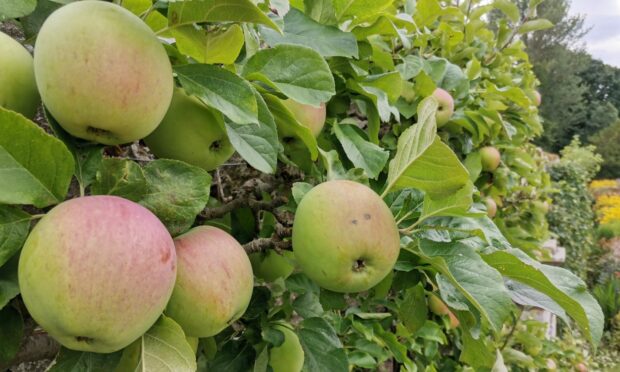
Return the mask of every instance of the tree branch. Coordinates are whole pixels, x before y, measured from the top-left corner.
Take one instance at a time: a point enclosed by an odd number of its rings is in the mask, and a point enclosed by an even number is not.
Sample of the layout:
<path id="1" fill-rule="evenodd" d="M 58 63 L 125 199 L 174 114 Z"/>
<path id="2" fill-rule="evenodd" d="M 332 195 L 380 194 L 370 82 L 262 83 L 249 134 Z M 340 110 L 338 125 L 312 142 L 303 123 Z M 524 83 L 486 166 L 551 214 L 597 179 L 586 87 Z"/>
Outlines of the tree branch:
<path id="1" fill-rule="evenodd" d="M 249 195 L 246 195 L 235 199 L 230 202 L 217 207 L 207 208 L 201 212 L 200 217 L 206 220 L 220 218 L 236 209 L 247 206 L 256 212 L 263 210 L 264 211 L 272 211 L 288 202 L 287 197 L 279 196 L 269 201 L 260 201 L 255 199 Z"/>
<path id="2" fill-rule="evenodd" d="M 290 249 L 292 245 L 289 240 L 278 240 L 274 238 L 259 238 L 254 240 L 243 245 L 243 247 L 248 254 L 258 252 L 264 251 L 268 249 L 274 249 L 278 251 L 286 250 Z"/>

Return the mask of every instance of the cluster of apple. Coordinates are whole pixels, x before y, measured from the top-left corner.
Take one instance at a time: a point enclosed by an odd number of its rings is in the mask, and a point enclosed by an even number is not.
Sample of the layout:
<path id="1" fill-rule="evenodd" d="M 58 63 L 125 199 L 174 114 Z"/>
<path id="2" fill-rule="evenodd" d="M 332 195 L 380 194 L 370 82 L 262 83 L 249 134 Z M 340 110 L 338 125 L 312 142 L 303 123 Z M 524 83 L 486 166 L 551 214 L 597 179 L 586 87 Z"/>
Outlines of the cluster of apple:
<path id="1" fill-rule="evenodd" d="M 145 332 L 163 312 L 176 321 L 190 338 L 209 337 L 220 332 L 243 315 L 251 299 L 254 278 L 252 265 L 242 246 L 225 231 L 209 226 L 199 226 L 173 239 L 155 215 L 141 205 L 116 196 L 86 196 L 63 202 L 47 213 L 32 230 L 22 250 L 18 272 L 23 301 L 36 322 L 62 344 L 70 349 L 108 353 L 124 348 Z M 183 160 L 209 170 L 215 168 L 232 155 L 233 150 L 226 136 L 221 115 L 174 85 L 171 65 L 164 49 L 150 29 L 138 18 L 126 10 L 110 3 L 85 1 L 68 4 L 55 12 L 42 25 L 35 47 L 34 60 L 21 45 L 6 35 L 1 34 L 2 64 L 12 69 L 0 98 L 2 106 L 33 117 L 41 100 L 60 125 L 73 136 L 109 145 L 126 143 L 143 138 L 157 156 Z M 398 229 L 390 210 L 380 197 L 368 187 L 349 181 L 330 181 L 319 185 L 307 193 L 298 207 L 293 228 L 294 259 L 301 270 L 323 287 L 340 292 L 364 291 L 379 283 L 394 267 L 400 248 Z M 315 108 L 286 99 L 282 104 L 317 137 L 325 123 L 325 105 Z M 285 343 L 271 350 L 271 361 L 304 354 L 297 337 L 283 322 L 274 326 L 285 334 Z M 255 257 L 255 266 L 259 271 L 266 262 L 265 257 Z M 279 137 L 286 143 L 292 133 L 280 132 Z M 217 150 L 217 156 L 212 156 L 204 149 Z M 300 371 L 302 365 L 286 367 Z M 183 146 L 176 146 L 174 141 L 183 141 Z"/>

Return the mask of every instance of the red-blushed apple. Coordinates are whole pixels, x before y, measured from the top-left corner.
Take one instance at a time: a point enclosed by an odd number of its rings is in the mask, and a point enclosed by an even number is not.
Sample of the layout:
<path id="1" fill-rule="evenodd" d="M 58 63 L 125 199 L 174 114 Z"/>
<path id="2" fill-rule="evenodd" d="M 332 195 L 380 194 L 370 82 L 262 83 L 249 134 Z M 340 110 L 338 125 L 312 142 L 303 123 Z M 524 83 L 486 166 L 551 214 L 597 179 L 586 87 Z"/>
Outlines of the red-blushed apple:
<path id="1" fill-rule="evenodd" d="M 276 324 L 273 328 L 283 333 L 284 337 L 284 341 L 281 345 L 272 347 L 269 351 L 269 365 L 273 370 L 273 372 L 300 372 L 303 367 L 305 354 L 297 335 L 289 324 Z"/>
<path id="2" fill-rule="evenodd" d="M 361 184 L 346 180 L 333 180 L 318 185 L 305 194 L 296 211 L 292 235 L 294 255 L 302 271 L 322 287 L 332 291 L 348 293 L 368 290 L 377 284 L 390 273 L 398 257 L 400 249 L 399 233 L 391 211 L 380 197 L 371 189 Z"/>
<path id="3" fill-rule="evenodd" d="M 198 226 L 174 239 L 178 260 L 178 272 L 176 284 L 169 303 L 166 308 L 165 313 L 180 325 L 188 337 L 209 337 L 217 334 L 243 315 L 249 304 L 253 290 L 253 276 L 251 264 L 243 247 L 230 235 L 221 229 L 210 226 Z"/>
<path id="4" fill-rule="evenodd" d="M 495 147 L 491 146 L 487 146 L 480 149 L 479 152 L 480 152 L 482 169 L 488 172 L 493 172 L 499 166 L 501 158 L 500 152 Z"/>
<path id="5" fill-rule="evenodd" d="M 460 322 L 444 302 L 437 296 L 431 293 L 428 298 L 428 302 L 429 308 L 434 314 L 440 316 L 447 315 L 450 321 L 449 326 L 450 324 L 450 329 L 454 329 L 460 325 Z"/>
<path id="6" fill-rule="evenodd" d="M 483 199 L 487 209 L 487 216 L 491 218 L 495 217 L 495 216 L 497 212 L 497 204 L 493 198 L 489 197 Z"/>
<path id="7" fill-rule="evenodd" d="M 121 6 L 101 1 L 80 1 L 67 4 L 55 11 L 46 19 L 37 36 L 34 54 L 34 68 L 37 85 L 44 104 L 62 127 L 74 136 L 108 145 L 127 143 L 143 138 L 154 130 L 163 118 L 171 101 L 174 85 L 171 65 L 166 52 L 154 33 L 140 18 Z"/>
<path id="8" fill-rule="evenodd" d="M 149 210 L 134 202 L 116 196 L 87 196 L 66 201 L 55 207 L 43 217 L 28 236 L 20 257 L 18 272 L 20 290 L 25 305 L 35 321 L 55 339 L 69 349 L 102 353 L 109 353 L 124 348 L 150 328 L 162 313 L 172 293 L 176 276 L 176 257 L 174 243 L 165 226 Z"/>
<path id="9" fill-rule="evenodd" d="M 326 117 L 326 106 L 323 102 L 318 108 L 313 106 L 300 103 L 291 99 L 281 101 L 291 112 L 300 124 L 310 129 L 313 135 L 317 138 L 324 126 Z"/>
<path id="10" fill-rule="evenodd" d="M 445 90 L 440 88 L 436 88 L 432 95 L 437 99 L 438 103 L 438 107 L 436 115 L 436 119 L 437 127 L 441 127 L 447 123 L 453 115 L 454 111 L 454 101 L 451 95 Z"/>
<path id="11" fill-rule="evenodd" d="M 33 118 L 40 103 L 40 99 L 35 80 L 32 56 L 21 44 L 4 33 L 0 32 L 0 106 L 20 113 L 26 117 Z"/>
<path id="12" fill-rule="evenodd" d="M 181 89 L 175 89 L 170 107 L 163 120 L 156 130 L 144 139 L 153 154 L 160 158 L 166 158 L 180 160 L 210 171 L 215 169 L 231 157 L 235 151 L 227 136 L 224 125 L 224 121 L 220 113 L 208 107 L 196 98 L 188 95 Z"/>
<path id="13" fill-rule="evenodd" d="M 542 102 L 542 98 L 540 92 L 536 91 L 534 91 L 534 102 L 535 106 L 540 106 L 540 105 Z"/>

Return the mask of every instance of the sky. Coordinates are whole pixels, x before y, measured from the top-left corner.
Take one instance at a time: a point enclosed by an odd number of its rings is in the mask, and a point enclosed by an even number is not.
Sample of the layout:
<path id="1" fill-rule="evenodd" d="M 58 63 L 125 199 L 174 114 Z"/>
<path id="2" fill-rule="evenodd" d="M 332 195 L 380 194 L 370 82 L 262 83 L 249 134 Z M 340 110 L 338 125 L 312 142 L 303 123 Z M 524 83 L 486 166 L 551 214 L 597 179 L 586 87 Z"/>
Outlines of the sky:
<path id="1" fill-rule="evenodd" d="M 607 64 L 620 67 L 620 0 L 572 0 L 570 14 L 582 14 L 586 15 L 586 27 L 591 27 L 590 31 L 584 38 L 587 51 L 596 58 L 601 60 Z"/>

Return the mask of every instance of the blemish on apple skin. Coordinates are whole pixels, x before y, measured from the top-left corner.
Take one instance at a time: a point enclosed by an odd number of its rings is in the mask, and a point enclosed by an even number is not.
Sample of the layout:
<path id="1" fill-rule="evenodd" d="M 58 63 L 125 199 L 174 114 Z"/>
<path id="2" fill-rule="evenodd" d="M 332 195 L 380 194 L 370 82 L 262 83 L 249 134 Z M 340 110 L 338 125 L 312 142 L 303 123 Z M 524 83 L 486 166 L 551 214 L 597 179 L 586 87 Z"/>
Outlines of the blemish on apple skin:
<path id="1" fill-rule="evenodd" d="M 351 219 L 351 224 L 356 225 L 357 225 L 358 221 L 357 219 L 353 219 L 352 221 Z"/>
<path id="2" fill-rule="evenodd" d="M 370 220 L 371 219 L 371 215 L 369 213 L 365 213 L 364 216 L 364 217 L 366 220 Z"/>
<path id="3" fill-rule="evenodd" d="M 167 262 L 170 258 L 171 257 L 171 253 L 170 250 L 167 249 L 163 251 L 161 255 L 161 259 L 160 259 L 162 263 L 163 263 Z"/>
<path id="4" fill-rule="evenodd" d="M 90 337 L 84 336 L 76 336 L 75 339 L 79 342 L 83 342 L 87 344 L 90 344 L 94 342 L 94 339 Z"/>

